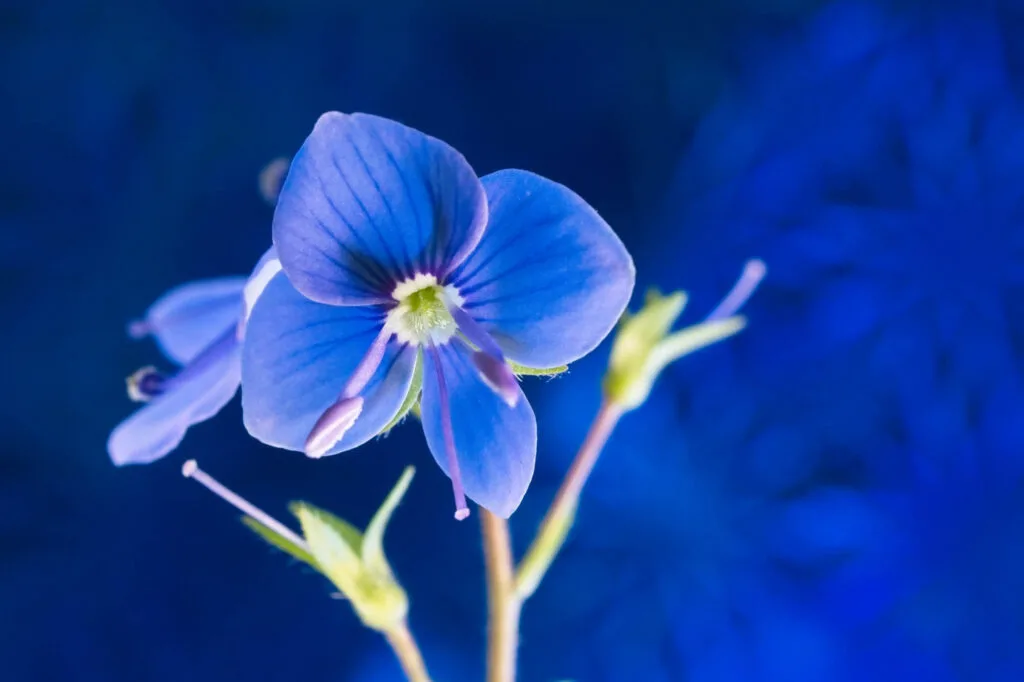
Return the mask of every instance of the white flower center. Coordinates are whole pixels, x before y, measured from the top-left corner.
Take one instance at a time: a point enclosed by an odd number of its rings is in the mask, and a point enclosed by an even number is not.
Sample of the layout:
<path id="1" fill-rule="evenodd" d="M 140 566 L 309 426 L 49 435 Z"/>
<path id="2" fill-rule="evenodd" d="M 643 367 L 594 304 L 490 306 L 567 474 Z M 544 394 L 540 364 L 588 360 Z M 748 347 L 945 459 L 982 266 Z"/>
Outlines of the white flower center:
<path id="1" fill-rule="evenodd" d="M 457 327 L 448 309 L 448 305 L 462 306 L 463 300 L 454 285 L 441 286 L 434 275 L 421 273 L 398 284 L 392 293 L 392 297 L 397 301 L 397 305 L 387 313 L 386 325 L 397 338 L 399 342 L 417 345 L 434 344 L 439 345 L 447 342 L 456 333 Z"/>

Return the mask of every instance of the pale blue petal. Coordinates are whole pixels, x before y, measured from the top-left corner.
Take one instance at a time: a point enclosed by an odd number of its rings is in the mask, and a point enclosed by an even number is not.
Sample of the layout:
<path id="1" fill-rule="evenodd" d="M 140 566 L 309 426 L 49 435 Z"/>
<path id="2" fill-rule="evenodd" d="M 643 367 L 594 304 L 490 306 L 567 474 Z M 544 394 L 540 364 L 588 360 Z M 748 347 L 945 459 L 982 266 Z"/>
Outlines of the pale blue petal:
<path id="1" fill-rule="evenodd" d="M 186 283 L 171 290 L 158 299 L 147 311 L 144 319 L 132 323 L 129 327 L 129 334 L 137 338 L 153 335 L 164 354 L 179 365 L 187 364 L 229 328 L 236 325 L 242 313 L 242 293 L 246 277 L 223 277 Z"/>
<path id="2" fill-rule="evenodd" d="M 635 274 L 633 262 L 620 240 L 594 209 L 568 188 L 526 171 L 504 170 L 482 178 L 489 204 L 489 224 L 478 246 L 451 279 L 465 300 L 463 308 L 495 338 L 509 360 L 532 367 L 548 367 L 567 364 L 592 351 L 614 327 L 631 296 Z"/>
<path id="3" fill-rule="evenodd" d="M 387 301 L 397 283 L 419 272 L 443 276 L 462 261 L 475 246 L 486 223 L 486 201 L 481 183 L 462 155 L 443 142 L 393 121 L 366 114 L 324 113 L 294 159 L 279 198 L 273 222 L 273 236 L 284 270 L 297 290 L 316 301 L 338 305 L 355 305 Z"/>
<path id="4" fill-rule="evenodd" d="M 519 505 L 533 476 L 537 445 L 536 419 L 528 401 L 521 391 L 515 407 L 509 407 L 480 377 L 472 362 L 470 350 L 459 342 L 442 345 L 438 350 L 448 394 L 457 459 L 465 492 L 469 498 L 503 518 L 510 516 Z M 423 427 L 430 450 L 441 469 L 450 476 L 448 459 L 446 454 L 436 364 L 433 353 L 425 351 L 421 411 Z"/>
<path id="5" fill-rule="evenodd" d="M 108 440 L 108 453 L 116 465 L 150 463 L 168 454 L 180 443 L 189 427 L 213 417 L 233 398 L 240 381 L 240 348 L 233 327 L 229 327 L 215 342 L 196 356 L 190 364 L 166 384 L 165 392 L 144 406 L 115 428 Z"/>
<path id="6" fill-rule="evenodd" d="M 348 378 L 366 354 L 383 325 L 383 312 L 378 308 L 331 306 L 310 301 L 297 291 L 282 272 L 270 281 L 254 307 L 248 324 L 243 352 L 242 401 L 244 423 L 251 435 L 269 445 L 299 451 L 320 415 L 335 403 Z M 360 416 L 338 444 L 325 454 L 333 454 L 356 447 L 378 434 L 396 415 L 410 387 L 417 349 L 393 342 L 389 344 L 379 368 L 361 394 L 365 402 Z"/>

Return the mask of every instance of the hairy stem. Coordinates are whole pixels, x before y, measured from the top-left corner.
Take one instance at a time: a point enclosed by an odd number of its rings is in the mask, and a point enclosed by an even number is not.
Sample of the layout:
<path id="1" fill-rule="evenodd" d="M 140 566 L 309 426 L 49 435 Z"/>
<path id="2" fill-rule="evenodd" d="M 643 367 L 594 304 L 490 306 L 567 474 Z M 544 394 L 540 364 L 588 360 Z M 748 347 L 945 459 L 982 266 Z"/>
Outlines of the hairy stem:
<path id="1" fill-rule="evenodd" d="M 489 615 L 487 660 L 487 682 L 514 682 L 516 674 L 516 659 L 519 631 L 519 620 L 522 603 L 515 590 L 514 567 L 508 523 L 482 507 L 480 512 L 487 580 Z"/>
<path id="2" fill-rule="evenodd" d="M 392 628 L 383 634 L 393 650 L 409 682 L 432 682 L 428 673 L 420 650 L 406 622 L 402 621 L 398 626 Z"/>

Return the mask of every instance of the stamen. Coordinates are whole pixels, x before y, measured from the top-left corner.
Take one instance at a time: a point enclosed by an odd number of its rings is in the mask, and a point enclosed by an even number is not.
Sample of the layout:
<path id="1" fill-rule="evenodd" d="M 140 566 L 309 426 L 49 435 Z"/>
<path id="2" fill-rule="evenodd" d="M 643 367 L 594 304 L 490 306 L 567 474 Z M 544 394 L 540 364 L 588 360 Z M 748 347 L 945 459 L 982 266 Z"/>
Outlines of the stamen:
<path id="1" fill-rule="evenodd" d="M 472 354 L 472 360 L 481 378 L 488 387 L 497 394 L 508 407 L 516 407 L 520 394 L 515 376 L 507 364 L 503 360 L 478 350 Z"/>
<path id="2" fill-rule="evenodd" d="M 127 327 L 127 335 L 134 340 L 138 340 L 147 337 L 152 331 L 152 327 L 148 320 L 142 319 L 130 321 Z"/>
<path id="3" fill-rule="evenodd" d="M 275 206 L 290 165 L 290 160 L 286 158 L 277 158 L 267 164 L 260 173 L 258 181 L 261 196 L 270 206 Z"/>
<path id="4" fill-rule="evenodd" d="M 148 402 L 165 392 L 166 388 L 167 378 L 152 366 L 147 366 L 138 370 L 126 379 L 127 392 L 130 399 L 134 402 Z"/>
<path id="5" fill-rule="evenodd" d="M 440 404 L 442 433 L 444 440 L 449 472 L 452 483 L 456 509 L 454 516 L 456 520 L 462 521 L 470 515 L 466 500 L 461 478 L 461 473 L 457 459 L 447 385 L 443 373 L 441 365 L 440 354 L 436 346 L 430 346 L 429 350 L 433 355 L 438 384 L 438 397 Z"/>
<path id="6" fill-rule="evenodd" d="M 367 353 L 349 378 L 341 394 L 342 399 L 354 397 L 362 391 L 373 376 L 381 363 L 387 347 L 387 343 L 393 334 L 385 325 L 378 334 Z"/>
<path id="7" fill-rule="evenodd" d="M 445 302 L 460 331 L 480 350 L 473 354 L 473 362 L 483 380 L 510 408 L 517 404 L 520 394 L 515 376 L 506 362 L 502 351 L 487 331 L 459 306 L 451 302 Z"/>
<path id="8" fill-rule="evenodd" d="M 707 316 L 706 321 L 712 321 L 727 318 L 735 314 L 746 302 L 756 289 L 766 273 L 766 264 L 759 259 L 754 259 L 747 262 L 739 279 L 729 293 L 713 311 Z"/>
<path id="9" fill-rule="evenodd" d="M 319 458 L 323 456 L 342 439 L 361 413 L 364 402 L 362 396 L 352 398 L 341 398 L 323 413 L 318 419 L 307 438 L 304 447 L 305 454 L 312 458 Z"/>
<path id="10" fill-rule="evenodd" d="M 359 395 L 379 368 L 392 334 L 391 330 L 385 325 L 378 334 L 366 354 L 347 381 L 337 401 L 327 408 L 317 420 L 306 439 L 304 450 L 308 457 L 319 458 L 323 456 L 342 439 L 355 422 L 361 413 L 365 401 Z"/>
<path id="11" fill-rule="evenodd" d="M 264 526 L 285 538 L 309 553 L 310 549 L 304 540 L 287 527 L 221 484 L 199 468 L 196 460 L 187 460 L 182 467 L 182 473 L 184 477 L 194 479 L 209 490 Z"/>

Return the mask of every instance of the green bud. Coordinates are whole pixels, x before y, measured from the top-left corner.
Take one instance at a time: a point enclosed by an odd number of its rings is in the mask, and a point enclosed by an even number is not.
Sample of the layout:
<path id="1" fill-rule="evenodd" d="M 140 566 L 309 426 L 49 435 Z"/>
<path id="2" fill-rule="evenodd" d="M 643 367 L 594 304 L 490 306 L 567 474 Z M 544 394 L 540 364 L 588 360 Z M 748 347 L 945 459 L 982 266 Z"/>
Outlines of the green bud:
<path id="1" fill-rule="evenodd" d="M 383 549 L 383 534 L 392 514 L 407 490 L 414 474 L 414 467 L 408 467 L 371 520 L 364 533 L 339 517 L 305 502 L 294 502 L 289 508 L 299 520 L 304 537 L 300 538 L 260 513 L 244 517 L 243 522 L 270 544 L 308 565 L 331 581 L 351 604 L 364 625 L 379 632 L 389 632 L 404 622 L 408 609 L 408 597 L 394 576 Z"/>
<path id="2" fill-rule="evenodd" d="M 300 522 L 306 542 L 319 571 L 327 577 L 351 603 L 358 616 L 367 627 L 386 633 L 405 620 L 408 609 L 408 599 L 403 589 L 394 576 L 383 551 L 383 534 L 393 512 L 408 488 L 414 472 L 413 467 L 408 467 L 370 522 L 365 533 L 361 534 L 349 524 L 325 511 L 305 503 L 295 503 L 290 508 Z"/>
<path id="3" fill-rule="evenodd" d="M 655 291 L 648 292 L 644 307 L 634 315 L 625 315 L 618 329 L 604 382 L 604 389 L 607 399 L 624 410 L 631 410 L 640 406 L 647 398 L 658 376 L 671 363 L 686 355 L 736 334 L 745 327 L 746 318 L 733 314 L 743 305 L 759 284 L 765 273 L 764 262 L 753 260 L 748 262 L 742 275 L 734 288 L 704 322 L 670 333 L 672 327 L 683 311 L 687 298 L 683 291 L 664 296 Z"/>

